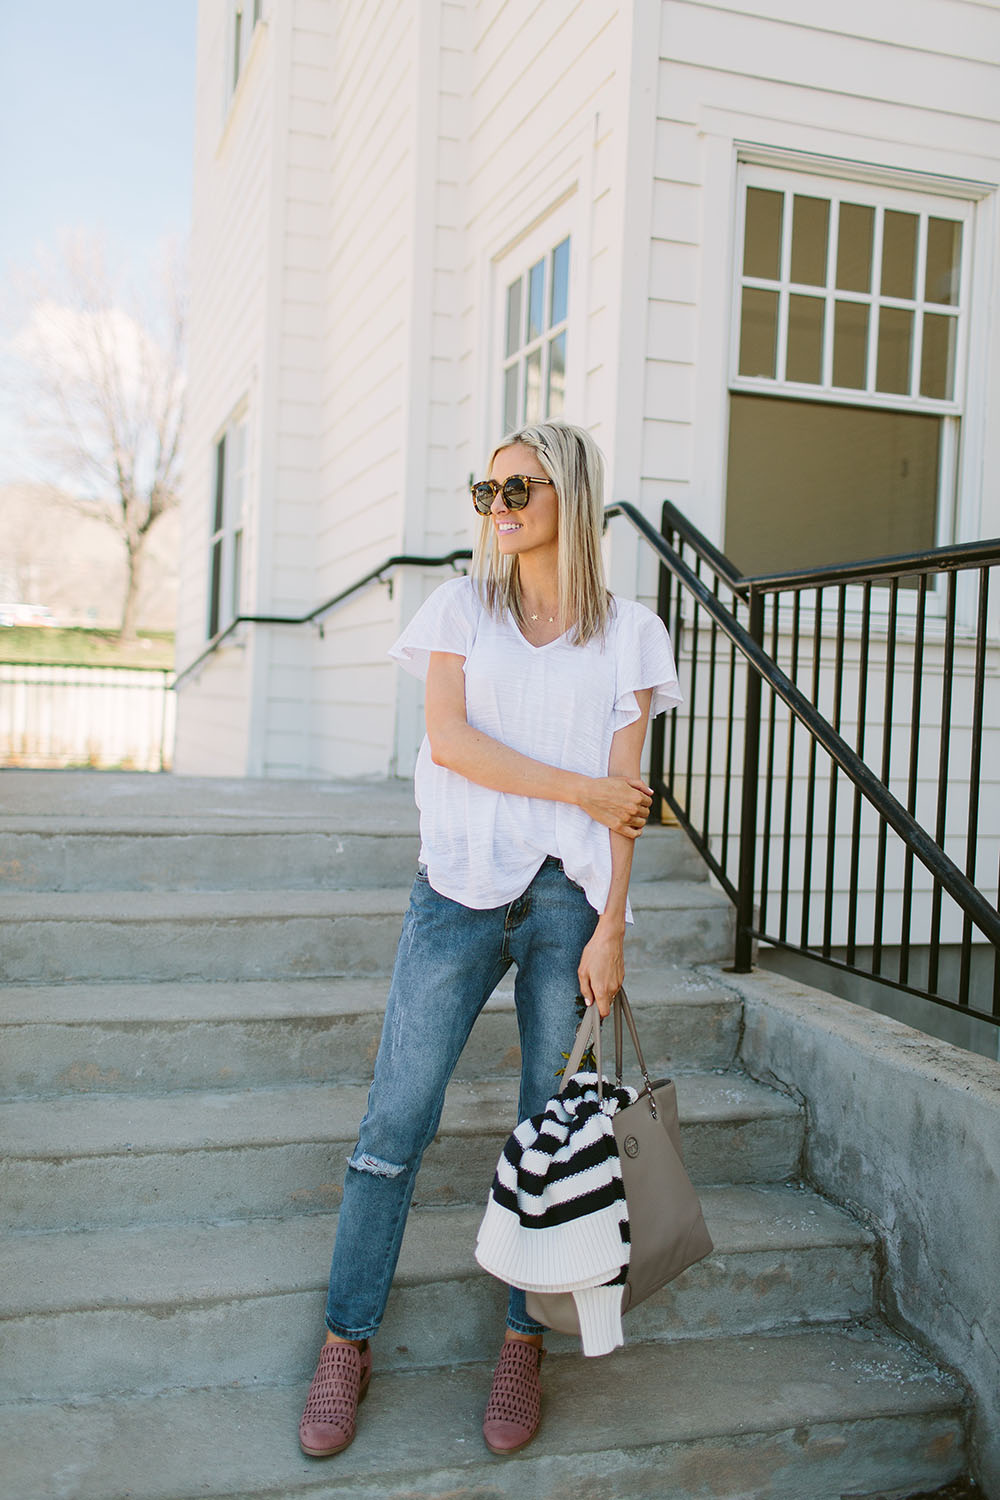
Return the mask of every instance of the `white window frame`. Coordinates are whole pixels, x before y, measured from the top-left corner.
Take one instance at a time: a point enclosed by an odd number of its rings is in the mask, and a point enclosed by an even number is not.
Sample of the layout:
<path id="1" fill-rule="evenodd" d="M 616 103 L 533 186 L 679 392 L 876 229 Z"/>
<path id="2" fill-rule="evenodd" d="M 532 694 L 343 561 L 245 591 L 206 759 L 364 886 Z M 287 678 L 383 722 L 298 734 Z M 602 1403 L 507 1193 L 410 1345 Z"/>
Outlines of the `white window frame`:
<path id="1" fill-rule="evenodd" d="M 740 163 L 734 241 L 728 391 L 878 409 L 930 414 L 943 418 L 939 461 L 935 545 L 948 545 L 956 534 L 960 429 L 964 419 L 972 284 L 972 256 L 976 203 L 971 199 L 841 176 L 807 174 L 791 165 L 787 168 Z M 870 306 L 867 385 L 874 386 L 878 339 L 878 305 L 939 313 L 942 305 L 925 302 L 923 270 L 928 219 L 935 216 L 962 223 L 959 299 L 954 315 L 957 322 L 953 397 L 948 400 L 832 386 L 834 302 L 851 301 Z M 841 201 L 918 215 L 916 298 L 880 298 L 882 213 L 876 213 L 872 254 L 872 284 L 869 293 L 848 292 L 835 288 L 836 232 Z M 784 196 L 782 260 L 778 282 L 742 275 L 747 195 L 749 187 L 781 192 Z M 796 195 L 823 198 L 831 203 L 827 245 L 827 275 L 825 288 L 791 282 L 791 202 Z M 745 286 L 779 291 L 776 374 L 773 378 L 738 373 L 742 318 L 742 291 Z M 789 298 L 795 294 L 825 299 L 821 385 L 785 380 Z M 922 318 L 915 315 L 911 352 L 911 391 L 919 382 Z"/>
<path id="2" fill-rule="evenodd" d="M 967 355 L 974 203 L 953 198 L 826 177 L 813 177 L 797 172 L 749 166 L 741 169 L 737 225 L 737 253 L 734 258 L 734 309 L 730 355 L 730 388 L 846 404 L 963 416 Z M 871 305 L 879 304 L 919 312 L 946 313 L 956 317 L 958 329 L 955 356 L 955 393 L 951 400 L 832 386 L 832 311 L 835 300 Z M 881 297 L 878 284 L 881 272 L 881 217 L 877 220 L 873 256 L 873 286 L 869 294 L 843 290 L 834 287 L 837 211 L 840 201 L 914 214 L 921 219 L 917 261 L 923 266 L 927 220 L 934 216 L 963 223 L 959 303 L 951 304 L 927 303 L 922 295 L 911 299 Z M 760 188 L 785 194 L 785 227 L 790 223 L 790 203 L 794 196 L 818 197 L 833 203 L 828 240 L 828 271 L 826 287 L 795 283 L 790 278 L 791 235 L 785 232 L 780 280 L 772 281 L 743 275 L 741 254 L 745 231 L 746 189 Z M 788 381 L 779 373 L 775 378 L 739 375 L 740 295 L 743 285 L 779 291 L 779 372 L 787 331 L 789 294 L 825 299 L 823 383 L 816 384 Z M 919 318 L 911 351 L 911 373 L 919 369 L 921 350 Z M 870 340 L 868 382 L 873 388 L 877 331 Z"/>
<path id="3" fill-rule="evenodd" d="M 542 332 L 540 342 L 545 344 L 560 332 L 566 334 L 566 365 L 564 413 L 572 411 L 579 398 L 573 353 L 579 341 L 577 310 L 581 303 L 577 292 L 581 287 L 581 250 L 574 214 L 561 209 L 552 212 L 493 256 L 492 297 L 493 338 L 489 341 L 494 354 L 491 360 L 492 420 L 489 424 L 489 433 L 504 432 L 505 388 L 505 370 L 514 357 L 506 355 L 506 306 L 508 286 L 520 277 L 524 279 L 539 260 L 546 258 L 565 240 L 569 239 L 569 254 L 566 319 Z M 516 357 L 522 362 L 536 341 L 519 346 Z M 519 383 L 519 411 L 523 405 L 523 373 Z M 543 381 L 547 387 L 548 369 L 547 356 L 543 360 Z"/>
<path id="4" fill-rule="evenodd" d="M 228 627 L 239 614 L 243 595 L 246 563 L 246 496 L 249 465 L 249 430 L 246 404 L 236 410 L 216 436 L 213 446 L 212 480 L 207 585 L 206 636 L 209 640 Z M 220 448 L 222 453 L 222 491 L 219 495 Z M 219 559 L 218 586 L 215 582 L 215 561 L 217 550 Z"/>

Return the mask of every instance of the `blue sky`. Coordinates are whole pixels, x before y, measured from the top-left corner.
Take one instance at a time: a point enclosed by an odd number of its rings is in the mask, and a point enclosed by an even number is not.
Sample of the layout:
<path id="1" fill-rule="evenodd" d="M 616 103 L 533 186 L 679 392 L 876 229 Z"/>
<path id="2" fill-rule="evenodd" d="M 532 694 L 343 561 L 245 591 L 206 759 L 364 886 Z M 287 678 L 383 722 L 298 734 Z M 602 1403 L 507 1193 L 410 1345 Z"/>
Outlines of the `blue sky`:
<path id="1" fill-rule="evenodd" d="M 6 278 L 10 265 L 30 263 L 38 246 L 56 248 L 60 229 L 93 229 L 105 233 L 112 262 L 123 261 L 140 277 L 165 236 L 188 234 L 190 215 L 196 0 L 0 0 L 0 277 Z"/>

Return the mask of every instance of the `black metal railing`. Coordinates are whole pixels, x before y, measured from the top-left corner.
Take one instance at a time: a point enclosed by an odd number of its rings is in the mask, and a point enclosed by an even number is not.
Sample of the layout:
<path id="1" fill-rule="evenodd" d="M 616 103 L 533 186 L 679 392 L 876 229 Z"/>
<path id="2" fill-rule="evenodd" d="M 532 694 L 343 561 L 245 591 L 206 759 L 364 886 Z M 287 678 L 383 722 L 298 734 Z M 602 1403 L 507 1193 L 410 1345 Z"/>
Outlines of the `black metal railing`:
<path id="1" fill-rule="evenodd" d="M 806 954 L 841 969 L 1000 1025 L 1000 912 L 994 902 L 1000 843 L 1000 774 L 983 775 L 1000 760 L 1000 708 L 987 713 L 988 659 L 1000 655 L 1000 600 L 990 585 L 1000 560 L 1000 540 L 793 573 L 746 577 L 671 504 L 664 503 L 661 532 L 635 507 L 621 501 L 606 508 L 606 518 L 625 516 L 655 553 L 659 564 L 658 606 L 674 640 L 687 702 L 668 719 L 655 719 L 650 752 L 656 817 L 666 802 L 736 907 L 735 969 L 749 971 L 755 941 Z M 395 555 L 303 616 L 239 615 L 173 679 L 176 689 L 242 625 L 318 625 L 331 609 L 400 566 L 457 567 L 472 555 L 462 548 L 443 556 Z"/>
<path id="2" fill-rule="evenodd" d="M 301 626 L 311 624 L 321 624 L 323 617 L 338 605 L 373 582 L 386 582 L 389 574 L 401 566 L 413 566 L 427 568 L 446 566 L 457 567 L 459 563 L 471 560 L 472 552 L 468 549 L 457 549 L 446 555 L 434 557 L 409 554 L 393 555 L 311 611 L 301 616 L 259 615 L 237 615 L 227 626 L 212 637 L 201 652 L 176 675 L 171 686 L 175 689 L 216 653 L 219 647 L 243 625 Z"/>
<path id="3" fill-rule="evenodd" d="M 653 721 L 652 781 L 737 907 L 736 969 L 749 970 L 755 940 L 792 950 L 1000 1025 L 1000 915 L 996 907 L 1000 776 L 983 774 L 1000 752 L 1000 713 L 986 695 L 990 652 L 1000 661 L 1000 603 L 990 585 L 1000 564 L 1000 541 L 982 542 L 852 565 L 746 578 L 668 501 L 663 508 L 662 534 L 629 504 L 614 505 L 607 515 L 625 515 L 653 549 L 660 563 L 659 610 L 674 638 L 687 702 L 669 718 Z"/>

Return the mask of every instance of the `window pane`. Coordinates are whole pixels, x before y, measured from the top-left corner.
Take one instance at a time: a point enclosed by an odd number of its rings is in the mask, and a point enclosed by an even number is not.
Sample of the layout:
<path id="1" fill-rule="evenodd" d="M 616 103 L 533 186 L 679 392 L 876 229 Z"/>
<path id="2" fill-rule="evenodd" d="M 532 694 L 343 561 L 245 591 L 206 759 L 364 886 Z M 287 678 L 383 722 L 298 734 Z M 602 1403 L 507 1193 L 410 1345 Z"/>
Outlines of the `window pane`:
<path id="1" fill-rule="evenodd" d="M 924 317 L 920 388 L 920 395 L 937 399 L 952 400 L 954 395 L 955 352 L 957 329 L 957 317 L 927 313 Z"/>
<path id="2" fill-rule="evenodd" d="M 746 220 L 743 271 L 743 275 L 776 280 L 780 275 L 781 232 L 783 212 L 783 194 L 750 187 L 747 192 Z"/>
<path id="3" fill-rule="evenodd" d="M 234 533 L 233 542 L 230 622 L 239 615 L 241 603 L 241 593 L 243 534 L 242 530 L 238 530 Z"/>
<path id="4" fill-rule="evenodd" d="M 525 363 L 525 395 L 524 408 L 526 425 L 531 425 L 542 420 L 542 351 L 540 347 L 530 354 Z"/>
<path id="5" fill-rule="evenodd" d="M 837 254 L 836 285 L 838 289 L 861 292 L 870 292 L 874 215 L 874 208 L 850 203 L 840 203 Z"/>
<path id="6" fill-rule="evenodd" d="M 731 408 L 725 552 L 747 574 L 849 561 L 922 549 L 935 545 L 941 417 L 744 394 L 733 394 Z"/>
<path id="7" fill-rule="evenodd" d="M 233 528 L 241 524 L 243 516 L 243 497 L 245 482 L 247 434 L 247 425 L 245 419 L 232 429 L 228 467 L 226 511 L 226 520 L 229 528 Z"/>
<path id="8" fill-rule="evenodd" d="M 819 198 L 796 195 L 794 199 L 791 262 L 791 278 L 793 282 L 825 287 L 827 276 L 827 250 L 830 201 Z"/>
<path id="9" fill-rule="evenodd" d="M 544 259 L 534 264 L 529 273 L 529 310 L 527 340 L 529 342 L 540 336 L 543 330 L 544 306 L 544 283 L 545 263 Z"/>
<path id="10" fill-rule="evenodd" d="M 213 533 L 217 533 L 222 530 L 224 513 L 225 460 L 226 439 L 224 435 L 217 444 L 216 457 Z"/>
<path id="11" fill-rule="evenodd" d="M 961 223 L 932 217 L 928 222 L 927 253 L 925 283 L 925 301 L 957 306 L 959 299 L 959 289 L 962 227 Z"/>
<path id="12" fill-rule="evenodd" d="M 221 538 L 212 544 L 208 622 L 207 632 L 209 640 L 218 633 L 219 626 L 222 553 L 222 542 Z"/>
<path id="13" fill-rule="evenodd" d="M 739 366 L 739 375 L 774 377 L 775 371 L 777 335 L 778 293 L 748 287 L 743 289 Z"/>
<path id="14" fill-rule="evenodd" d="M 522 345 L 521 329 L 522 277 L 508 286 L 507 293 L 505 354 L 508 358 Z"/>
<path id="15" fill-rule="evenodd" d="M 910 390 L 910 369 L 913 322 L 913 313 L 907 310 L 882 306 L 880 310 L 878 339 L 876 388 L 879 392 L 908 394 Z"/>
<path id="16" fill-rule="evenodd" d="M 825 304 L 823 299 L 792 294 L 790 298 L 786 372 L 786 378 L 790 381 L 820 384 L 822 377 L 823 331 Z"/>
<path id="17" fill-rule="evenodd" d="M 514 432 L 520 425 L 518 414 L 518 366 L 516 362 L 506 370 L 504 378 L 504 409 L 503 426 L 506 433 Z"/>
<path id="18" fill-rule="evenodd" d="M 833 385 L 855 389 L 864 389 L 866 384 L 866 366 L 869 311 L 868 304 L 840 301 L 835 304 L 834 321 Z"/>
<path id="19" fill-rule="evenodd" d="M 884 214 L 881 295 L 902 298 L 914 297 L 915 277 L 915 266 L 918 220 L 916 215 L 888 210 Z"/>
<path id="20" fill-rule="evenodd" d="M 550 326 L 556 326 L 567 318 L 569 258 L 570 241 L 568 237 L 558 245 L 552 253 L 552 271 L 550 321 Z"/>
<path id="21" fill-rule="evenodd" d="M 564 331 L 549 342 L 548 398 L 547 403 L 547 416 L 559 416 L 564 412 L 565 392 L 566 345 L 566 335 Z"/>

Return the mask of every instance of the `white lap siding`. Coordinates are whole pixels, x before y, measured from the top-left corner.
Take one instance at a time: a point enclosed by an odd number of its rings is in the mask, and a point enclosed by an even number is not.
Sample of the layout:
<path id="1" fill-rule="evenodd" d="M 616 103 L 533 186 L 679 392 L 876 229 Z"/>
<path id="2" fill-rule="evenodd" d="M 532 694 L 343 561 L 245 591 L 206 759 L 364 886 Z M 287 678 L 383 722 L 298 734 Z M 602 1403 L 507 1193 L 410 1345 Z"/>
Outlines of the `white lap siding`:
<path id="1" fill-rule="evenodd" d="M 791 0 L 717 5 L 701 0 L 558 0 L 530 7 L 511 0 L 368 0 L 352 5 L 293 0 L 266 6 L 235 96 L 224 112 L 224 7 L 203 4 L 200 19 L 191 396 L 178 659 L 183 665 L 204 642 L 214 441 L 241 400 L 249 423 L 244 609 L 292 614 L 313 608 L 393 553 L 442 554 L 474 538 L 466 479 L 483 464 L 502 424 L 503 302 L 507 284 L 569 235 L 566 415 L 591 427 L 608 456 L 611 493 L 639 503 L 654 520 L 668 495 L 717 543 L 723 538 L 735 212 L 742 146 L 987 183 L 1000 181 L 1000 127 L 995 112 L 998 10 L 954 0 L 825 6 Z M 388 669 L 383 652 L 443 573 L 407 571 L 338 608 L 317 631 L 259 627 L 181 692 L 178 765 L 280 774 L 410 773 L 421 733 L 420 690 Z M 990 255 L 979 255 L 972 295 L 980 329 L 963 432 L 959 511 L 963 536 L 1000 533 L 1000 438 L 984 422 L 1000 366 Z M 653 603 L 656 567 L 619 520 L 607 542 L 613 587 Z M 979 209 L 983 247 L 995 240 L 989 193 Z"/>

